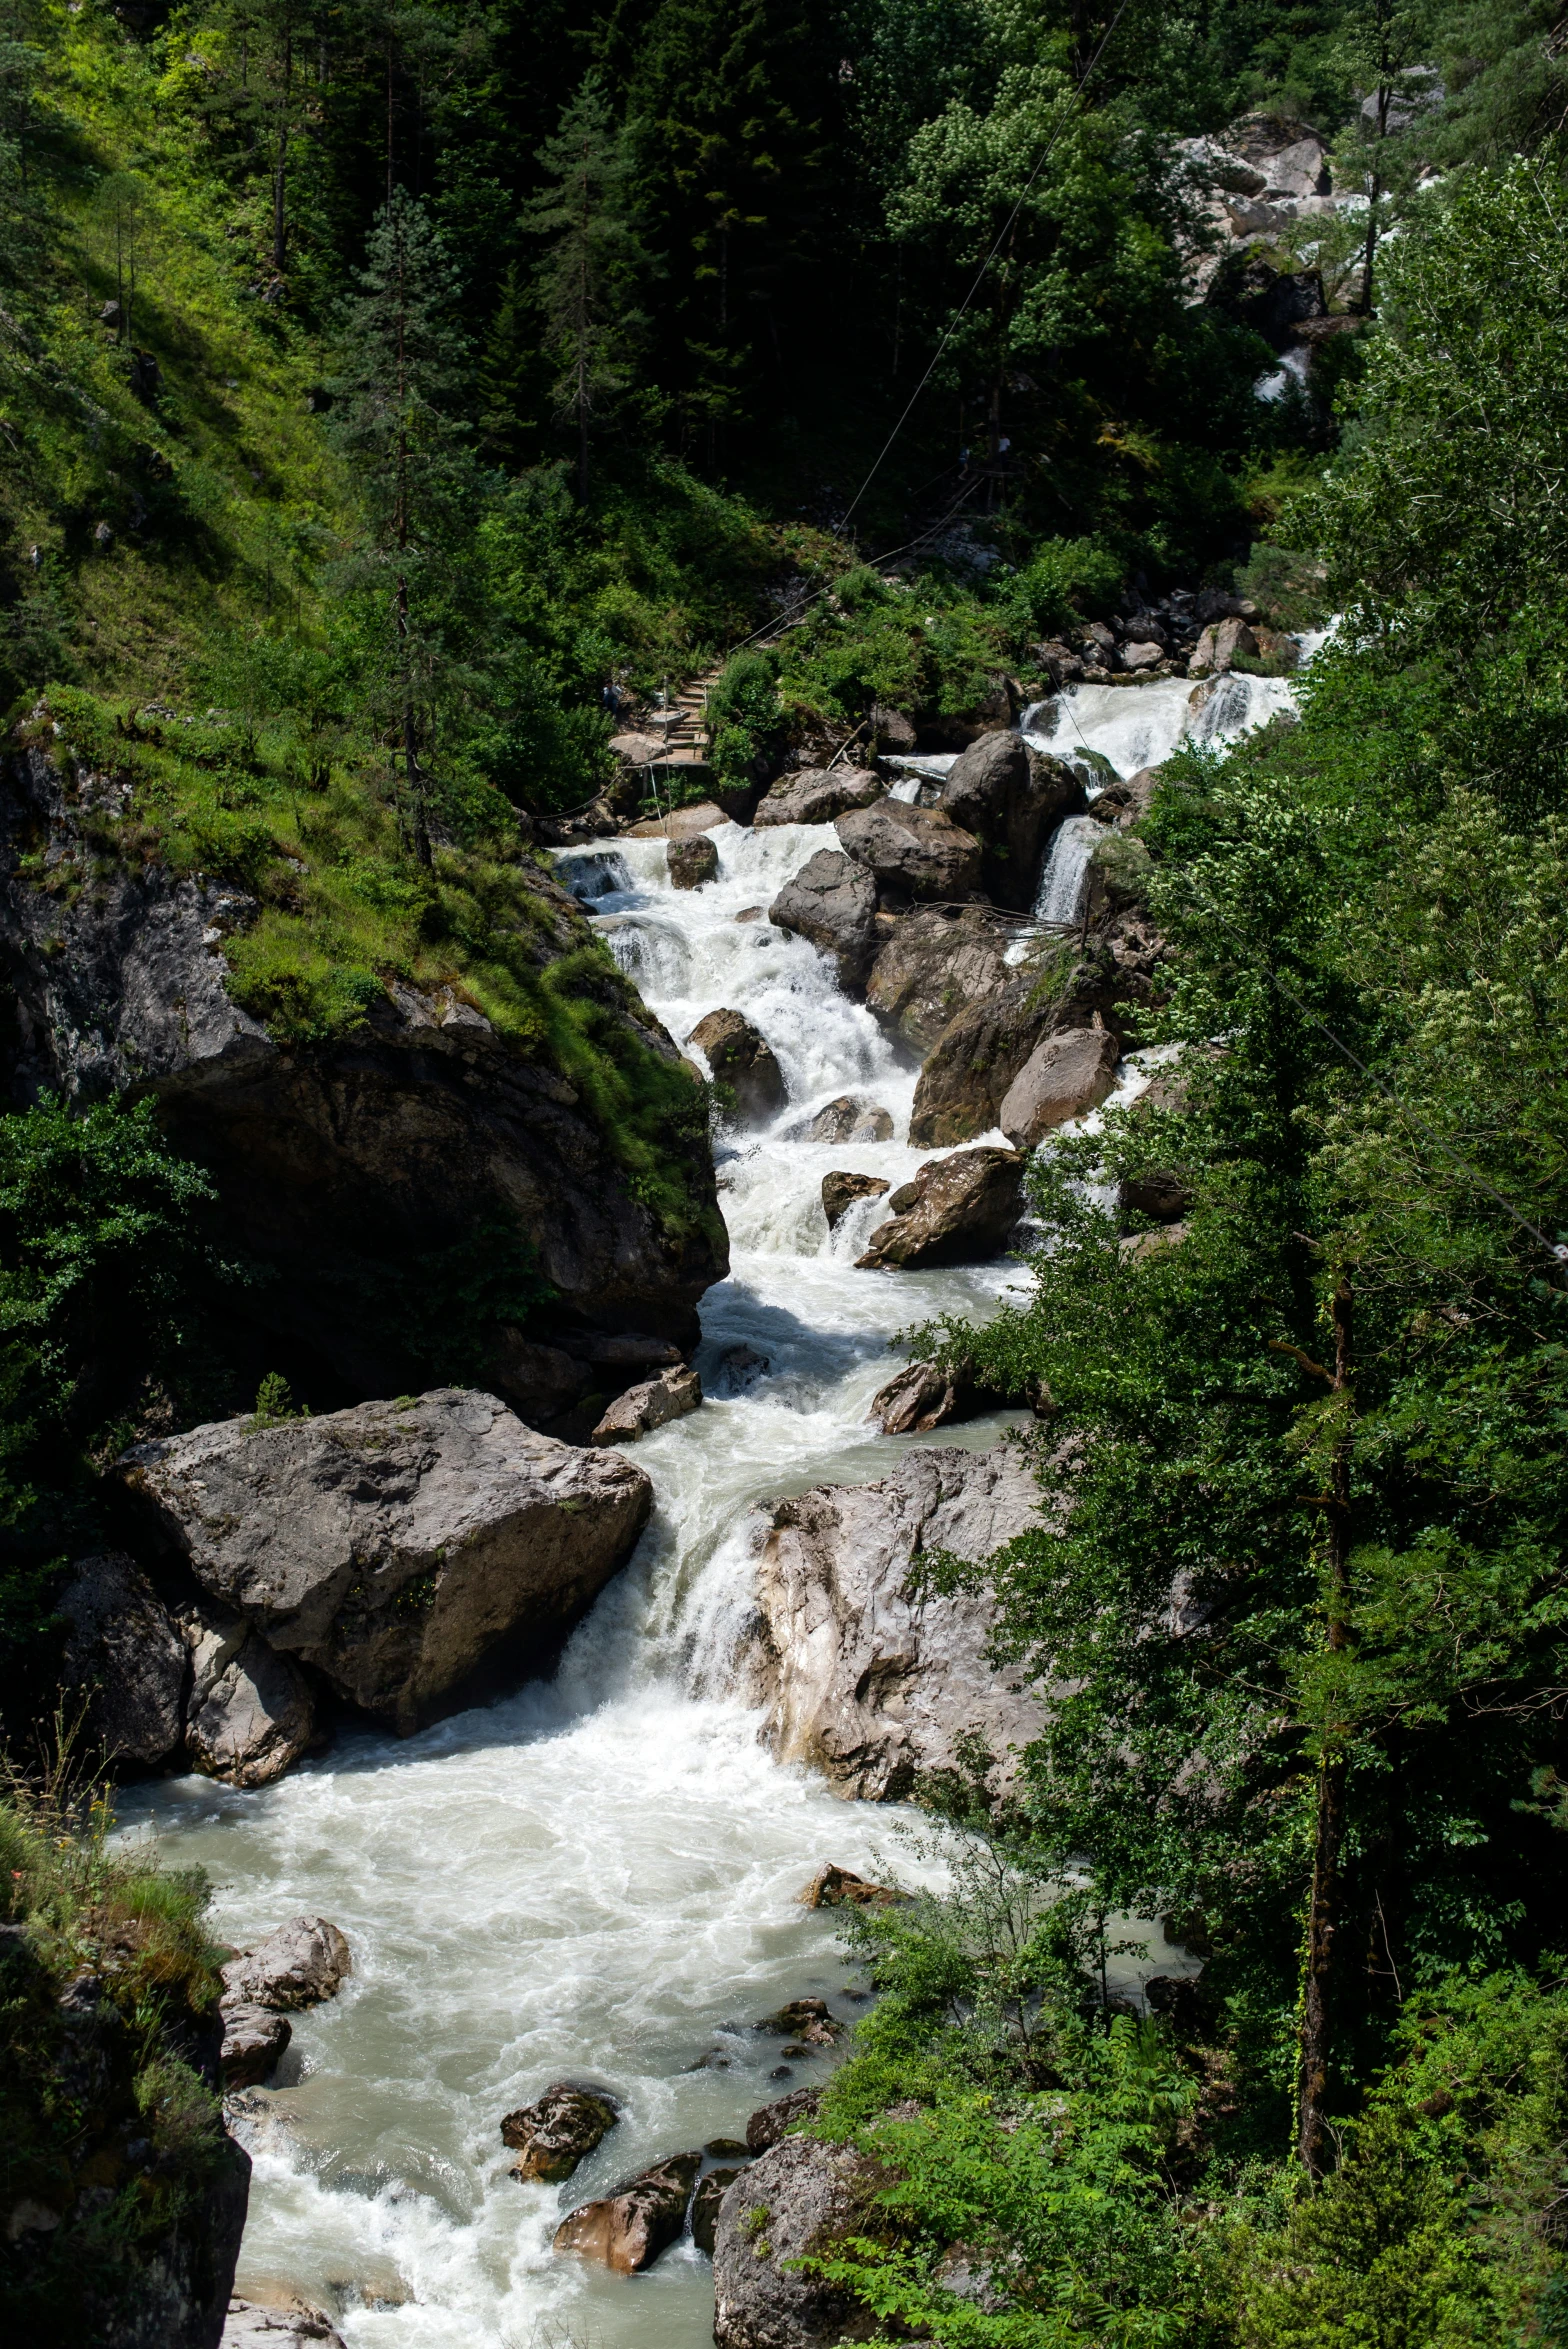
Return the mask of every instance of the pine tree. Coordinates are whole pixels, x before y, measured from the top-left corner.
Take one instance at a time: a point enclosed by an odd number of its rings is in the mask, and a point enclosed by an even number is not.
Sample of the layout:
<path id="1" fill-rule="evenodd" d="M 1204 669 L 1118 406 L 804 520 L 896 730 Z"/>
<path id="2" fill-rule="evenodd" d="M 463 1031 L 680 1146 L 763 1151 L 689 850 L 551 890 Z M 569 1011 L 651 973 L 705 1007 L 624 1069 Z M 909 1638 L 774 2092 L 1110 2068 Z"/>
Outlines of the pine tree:
<path id="1" fill-rule="evenodd" d="M 346 321 L 338 441 L 357 463 L 367 531 L 356 567 L 382 602 L 394 731 L 403 757 L 416 856 L 430 864 L 429 781 L 422 756 L 433 733 L 435 711 L 449 668 L 444 621 L 452 599 L 457 546 L 471 477 L 460 426 L 448 414 L 466 349 L 453 318 L 457 278 L 440 236 L 420 203 L 399 188 L 377 214 L 356 299 Z"/>
<path id="2" fill-rule="evenodd" d="M 550 240 L 534 274 L 534 297 L 545 320 L 545 344 L 558 370 L 552 393 L 559 414 L 574 419 L 578 445 L 577 484 L 579 501 L 587 497 L 590 419 L 631 381 L 626 353 L 645 321 L 629 302 L 637 271 L 647 265 L 632 218 L 630 156 L 597 76 L 590 73 L 562 115 L 558 133 L 541 147 L 539 159 L 547 184 L 520 214 L 525 232 Z"/>

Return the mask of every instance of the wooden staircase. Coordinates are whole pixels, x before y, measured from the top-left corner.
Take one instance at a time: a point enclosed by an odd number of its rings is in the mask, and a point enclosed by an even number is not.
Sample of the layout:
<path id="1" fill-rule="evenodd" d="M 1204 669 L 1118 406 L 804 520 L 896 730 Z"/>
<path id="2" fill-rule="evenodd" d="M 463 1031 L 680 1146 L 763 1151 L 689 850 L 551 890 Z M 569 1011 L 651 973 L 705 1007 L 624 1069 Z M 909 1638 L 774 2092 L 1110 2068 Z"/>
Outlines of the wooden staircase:
<path id="1" fill-rule="evenodd" d="M 705 765 L 712 749 L 707 713 L 708 695 L 722 674 L 725 663 L 720 663 L 681 689 L 674 702 L 668 722 L 663 729 L 666 748 L 663 763 L 667 765 Z"/>

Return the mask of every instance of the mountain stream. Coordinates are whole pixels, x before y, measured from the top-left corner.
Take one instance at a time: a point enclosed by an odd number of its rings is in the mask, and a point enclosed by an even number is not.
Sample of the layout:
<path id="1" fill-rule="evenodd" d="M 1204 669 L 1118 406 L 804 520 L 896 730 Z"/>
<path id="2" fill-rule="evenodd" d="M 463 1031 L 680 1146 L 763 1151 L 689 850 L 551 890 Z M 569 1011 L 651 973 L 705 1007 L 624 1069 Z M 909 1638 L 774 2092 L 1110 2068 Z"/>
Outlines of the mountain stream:
<path id="1" fill-rule="evenodd" d="M 1017 1415 L 996 1415 L 922 1438 L 880 1438 L 865 1417 L 871 1397 L 899 1365 L 894 1333 L 947 1309 L 985 1316 L 1020 1274 L 1013 1263 L 896 1274 L 854 1268 L 879 1207 L 864 1201 L 830 1235 L 820 1205 L 821 1176 L 835 1165 L 905 1181 L 930 1154 L 903 1143 L 820 1145 L 791 1131 L 846 1090 L 880 1103 L 905 1135 L 917 1075 L 811 946 L 754 918 L 816 849 L 838 846 L 831 826 L 716 830 L 719 877 L 697 891 L 670 888 L 664 841 L 618 839 L 560 855 L 560 865 L 648 1002 L 679 1041 L 714 1007 L 742 1010 L 774 1047 L 790 1099 L 772 1130 L 719 1145 L 720 1197 L 732 1241 L 732 1272 L 702 1302 L 704 1407 L 635 1446 L 656 1490 L 656 1512 L 633 1560 L 570 1641 L 558 1677 L 401 1741 L 366 1726 L 271 1788 L 246 1794 L 193 1775 L 125 1791 L 123 1832 L 156 1834 L 168 1865 L 203 1865 L 214 1883 L 214 1931 L 242 1946 L 301 1911 L 326 1915 L 348 1934 L 356 1970 L 335 2001 L 301 2016 L 273 2086 L 244 2093 L 234 2122 L 255 2164 L 237 2291 L 260 2300 L 296 2293 L 331 2315 L 353 2349 L 700 2349 L 711 2329 L 711 2271 L 689 2240 L 630 2280 L 551 2251 L 561 2213 L 672 2150 L 742 2133 L 751 2109 L 820 2074 L 824 2056 L 782 2062 L 779 2043 L 749 2026 L 790 1998 L 821 1994 L 848 2021 L 864 1994 L 836 1944 L 832 1917 L 803 1909 L 798 1895 L 824 1862 L 912 1882 L 929 1866 L 896 1808 L 841 1802 L 807 1771 L 777 1766 L 727 1680 L 749 1602 L 751 1505 L 822 1482 L 871 1482 L 921 1442 L 986 1447 Z M 1121 776 L 1164 757 L 1192 719 L 1182 680 L 1128 688 L 1081 688 L 1025 715 L 1040 748 L 1096 751 Z M 516 2183 L 498 2133 L 501 2116 L 561 2078 L 602 2082 L 623 2101 L 622 2123 L 564 2187 Z M 1273 680 L 1228 679 L 1203 707 L 1222 739 L 1289 697 Z M 1059 855 L 1041 893 L 1065 903 L 1072 878 Z M 1168 1957 L 1156 1935 L 1143 1968 L 1122 1962 L 1124 1981 Z M 1143 1082 L 1128 1063 L 1121 1097 Z"/>

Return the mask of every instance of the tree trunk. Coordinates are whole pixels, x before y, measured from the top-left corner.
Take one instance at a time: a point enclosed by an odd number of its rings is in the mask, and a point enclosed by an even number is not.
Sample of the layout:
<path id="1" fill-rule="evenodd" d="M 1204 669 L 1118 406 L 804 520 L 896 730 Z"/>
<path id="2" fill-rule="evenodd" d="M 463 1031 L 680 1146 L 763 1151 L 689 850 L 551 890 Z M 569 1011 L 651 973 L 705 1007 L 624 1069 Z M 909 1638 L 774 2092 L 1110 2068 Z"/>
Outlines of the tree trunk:
<path id="1" fill-rule="evenodd" d="M 1332 1994 L 1340 1899 L 1340 1858 L 1343 1844 L 1348 1767 L 1342 1723 L 1326 1727 L 1317 1788 L 1312 1887 L 1308 1915 L 1298 2073 L 1298 2154 L 1310 2177 L 1318 2180 L 1328 2166 L 1327 2091 L 1332 2039 Z M 1343 1652 L 1349 1646 L 1350 1462 L 1352 1423 L 1352 1291 L 1348 1280 L 1340 1278 L 1331 1304 L 1336 1347 L 1332 1390 L 1343 1399 L 1330 1462 L 1327 1518 L 1329 1541 L 1327 1645 L 1331 1653 Z"/>

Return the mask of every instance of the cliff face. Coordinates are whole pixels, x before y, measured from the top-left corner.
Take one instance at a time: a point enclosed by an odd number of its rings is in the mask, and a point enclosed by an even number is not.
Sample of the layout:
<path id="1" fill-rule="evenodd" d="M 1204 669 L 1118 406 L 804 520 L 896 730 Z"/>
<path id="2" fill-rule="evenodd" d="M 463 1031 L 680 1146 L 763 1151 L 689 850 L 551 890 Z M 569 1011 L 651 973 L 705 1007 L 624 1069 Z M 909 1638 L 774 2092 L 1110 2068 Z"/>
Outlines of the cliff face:
<path id="1" fill-rule="evenodd" d="M 464 1249 L 522 1243 L 555 1294 L 542 1335 L 571 1350 L 574 1336 L 636 1332 L 682 1345 L 695 1341 L 697 1298 L 728 1268 L 700 1111 L 663 1145 L 692 1209 L 675 1231 L 634 1190 L 605 1125 L 551 1061 L 503 1034 L 451 988 L 426 993 L 391 980 L 354 1031 L 311 1042 L 277 1041 L 231 994 L 224 946 L 258 911 L 239 889 L 102 854 L 103 829 L 126 815 L 123 784 L 38 748 L 17 750 L 0 774 L 0 950 L 11 996 L 0 1086 L 18 1107 L 49 1089 L 81 1100 L 152 1091 L 175 1146 L 211 1169 L 239 1244 L 276 1274 L 255 1292 L 251 1309 L 282 1336 L 311 1348 L 349 1388 L 369 1395 L 416 1383 L 374 1303 L 389 1281 Z M 543 873 L 528 879 L 539 900 L 540 960 L 580 950 L 589 936 L 577 907 Z M 525 1415 L 559 1406 L 559 1375 L 545 1394 L 531 1362 L 541 1349 L 510 1342 L 486 1374 Z M 678 1058 L 658 1023 L 619 1006 L 605 1012 L 623 1054 Z"/>

